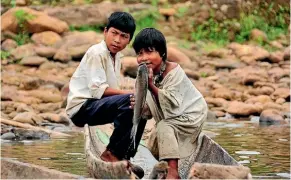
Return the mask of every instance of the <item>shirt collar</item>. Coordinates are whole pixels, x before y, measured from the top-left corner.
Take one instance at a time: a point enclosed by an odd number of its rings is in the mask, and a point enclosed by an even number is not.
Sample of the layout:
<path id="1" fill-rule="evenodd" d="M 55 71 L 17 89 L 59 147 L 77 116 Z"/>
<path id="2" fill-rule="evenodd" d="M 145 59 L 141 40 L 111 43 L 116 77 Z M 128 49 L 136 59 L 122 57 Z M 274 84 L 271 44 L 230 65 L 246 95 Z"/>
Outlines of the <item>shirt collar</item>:
<path id="1" fill-rule="evenodd" d="M 111 56 L 110 52 L 106 44 L 105 40 L 102 40 L 101 43 L 102 45 L 106 50 L 109 56 L 110 55 Z M 118 52 L 117 54 L 116 52 L 115 59 L 119 59 L 123 57 L 124 55 L 122 53 Z"/>

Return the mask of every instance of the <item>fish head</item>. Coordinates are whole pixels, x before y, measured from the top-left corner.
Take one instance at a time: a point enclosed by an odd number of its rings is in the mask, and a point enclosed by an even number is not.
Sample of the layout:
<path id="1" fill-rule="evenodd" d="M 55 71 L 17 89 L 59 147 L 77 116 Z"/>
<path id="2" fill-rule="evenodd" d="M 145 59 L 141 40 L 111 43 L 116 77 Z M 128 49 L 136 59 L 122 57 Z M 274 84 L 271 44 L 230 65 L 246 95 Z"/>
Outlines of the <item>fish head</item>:
<path id="1" fill-rule="evenodd" d="M 141 76 L 144 75 L 148 76 L 149 73 L 148 72 L 147 64 L 144 62 L 140 64 L 139 63 L 137 74 L 137 76 Z"/>

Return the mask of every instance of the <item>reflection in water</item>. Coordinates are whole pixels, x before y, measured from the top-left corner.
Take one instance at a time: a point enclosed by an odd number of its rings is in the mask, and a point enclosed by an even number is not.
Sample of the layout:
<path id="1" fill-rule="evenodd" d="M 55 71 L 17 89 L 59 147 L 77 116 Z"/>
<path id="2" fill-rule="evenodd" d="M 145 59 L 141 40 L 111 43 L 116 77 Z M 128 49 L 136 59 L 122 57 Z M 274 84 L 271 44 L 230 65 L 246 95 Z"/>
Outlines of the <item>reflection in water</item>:
<path id="1" fill-rule="evenodd" d="M 84 151 L 84 138 L 82 134 L 78 134 L 73 136 L 68 139 L 63 139 L 44 141 L 35 141 L 29 144 L 26 144 L 22 142 L 8 143 L 2 143 L 1 153 L 1 157 L 16 158 L 18 161 L 30 163 L 39 165 L 65 172 L 69 172 L 75 174 L 86 176 L 86 167 Z"/>
<path id="2" fill-rule="evenodd" d="M 290 131 L 289 126 L 275 126 L 261 127 L 257 124 L 244 123 L 244 126 L 240 128 L 234 128 L 214 127 L 210 124 L 206 125 L 206 129 L 207 129 L 220 134 L 213 138 L 213 139 L 223 147 L 238 161 L 243 161 L 245 166 L 248 166 L 251 170 L 253 175 L 274 175 L 278 173 L 290 173 Z M 248 159 L 245 159 L 247 155 Z M 285 141 L 279 140 L 284 139 Z M 240 156 L 245 155 L 242 157 Z"/>
<path id="3" fill-rule="evenodd" d="M 244 165 L 250 167 L 253 175 L 262 177 L 267 176 L 279 176 L 283 178 L 290 176 L 290 131 L 289 126 L 277 126 L 261 127 L 257 124 L 248 122 L 249 123 L 238 121 L 240 122 L 232 122 L 232 124 L 223 122 L 215 123 L 207 122 L 204 129 L 215 133 L 217 135 L 213 139 L 228 151 L 236 160 L 241 162 Z M 44 141 L 36 141 L 28 143 L 22 142 L 12 143 L 2 142 L 1 157 L 17 158 L 17 160 L 44 166 L 62 171 L 80 175 L 87 176 L 84 149 L 84 138 L 82 134 L 78 134 L 68 139 Z"/>

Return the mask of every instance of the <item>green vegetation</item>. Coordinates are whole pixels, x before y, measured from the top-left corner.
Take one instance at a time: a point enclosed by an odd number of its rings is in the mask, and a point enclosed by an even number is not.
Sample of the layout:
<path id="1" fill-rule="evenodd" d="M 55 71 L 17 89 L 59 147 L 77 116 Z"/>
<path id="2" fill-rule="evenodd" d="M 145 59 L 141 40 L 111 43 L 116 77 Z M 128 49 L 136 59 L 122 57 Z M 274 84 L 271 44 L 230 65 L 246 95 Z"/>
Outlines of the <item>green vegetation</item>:
<path id="1" fill-rule="evenodd" d="M 186 49 L 190 49 L 191 48 L 191 44 L 187 41 L 179 41 L 178 43 L 178 47 Z"/>
<path id="2" fill-rule="evenodd" d="M 157 23 L 157 21 L 159 18 L 160 17 L 158 12 L 157 9 L 153 9 L 149 10 L 146 10 L 133 13 L 132 14 L 136 21 L 136 35 L 139 32 L 144 28 L 149 27 L 156 27 Z"/>
<path id="3" fill-rule="evenodd" d="M 204 78 L 208 77 L 208 74 L 205 72 L 201 72 L 200 75 L 200 77 Z"/>
<path id="4" fill-rule="evenodd" d="M 186 16 L 185 15 L 188 11 L 188 7 L 179 7 L 177 11 L 177 15 L 175 16 L 180 17 Z"/>
<path id="5" fill-rule="evenodd" d="M 31 20 L 36 17 L 32 15 L 21 9 L 15 12 L 14 15 L 17 21 L 19 30 L 19 34 L 16 35 L 14 39 L 17 43 L 18 45 L 22 45 L 30 41 L 30 38 L 27 29 L 26 24 L 27 26 L 27 21 Z"/>
<path id="6" fill-rule="evenodd" d="M 17 10 L 14 15 L 15 16 L 18 23 L 18 25 L 21 31 L 25 31 L 25 27 L 26 29 L 25 24 L 26 22 L 33 19 L 34 17 L 34 16 L 21 9 L 19 10 Z"/>
<path id="7" fill-rule="evenodd" d="M 214 17 L 213 12 L 210 12 L 210 18 L 206 21 L 201 24 L 197 24 L 196 22 L 193 22 L 193 31 L 191 34 L 190 40 L 195 41 L 201 40 L 205 41 L 210 41 L 215 43 L 219 45 L 224 45 L 230 41 L 242 43 L 249 40 L 249 36 L 252 29 L 258 29 L 266 33 L 268 40 L 274 40 L 282 34 L 287 34 L 288 30 L 290 9 L 289 7 L 283 7 L 279 5 L 277 9 L 274 9 L 272 2 L 269 6 L 267 11 L 265 10 L 263 11 L 259 9 L 251 12 L 242 13 L 239 20 L 232 19 L 221 22 L 217 22 Z M 258 40 L 258 44 L 262 46 L 268 45 L 262 40 Z"/>
<path id="8" fill-rule="evenodd" d="M 1 50 L 1 60 L 7 59 L 10 55 L 10 52 L 4 51 Z"/>
<path id="9" fill-rule="evenodd" d="M 72 26 L 69 27 L 70 31 L 82 31 L 80 32 L 89 31 L 94 31 L 99 33 L 103 31 L 104 27 L 103 27 L 100 25 L 91 25 L 93 26 L 87 25 L 82 26 L 78 27 Z"/>
<path id="10" fill-rule="evenodd" d="M 3 6 L 16 7 L 16 0 L 2 0 L 1 3 L 2 7 Z"/>
<path id="11" fill-rule="evenodd" d="M 212 18 L 208 19 L 210 20 L 204 22 L 203 24 L 199 25 L 195 28 L 194 32 L 191 33 L 191 40 L 197 41 L 198 40 L 207 40 L 215 42 L 218 44 L 225 44 L 229 41 L 228 38 L 228 29 L 222 26 L 218 23 Z"/>
<path id="12" fill-rule="evenodd" d="M 31 41 L 30 38 L 29 34 L 25 32 L 24 33 L 20 33 L 18 34 L 14 37 L 13 38 L 17 43 L 19 45 L 23 45 Z"/>
<path id="13" fill-rule="evenodd" d="M 214 50 L 219 49 L 223 47 L 223 44 L 215 43 L 213 43 L 209 42 L 211 43 L 207 43 L 203 45 L 201 45 L 201 46 L 204 51 L 209 53 L 210 52 Z"/>

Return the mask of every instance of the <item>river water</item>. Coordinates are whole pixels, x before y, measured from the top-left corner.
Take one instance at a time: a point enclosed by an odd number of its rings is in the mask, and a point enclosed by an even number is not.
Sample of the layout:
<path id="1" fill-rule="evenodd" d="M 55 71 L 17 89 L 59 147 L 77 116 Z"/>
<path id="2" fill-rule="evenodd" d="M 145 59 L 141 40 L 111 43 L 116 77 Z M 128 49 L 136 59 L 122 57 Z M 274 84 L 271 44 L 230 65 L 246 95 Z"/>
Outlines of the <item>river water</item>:
<path id="1" fill-rule="evenodd" d="M 238 161 L 251 169 L 254 178 L 286 178 L 290 179 L 290 125 L 270 126 L 260 126 L 256 120 L 252 121 L 234 121 L 230 120 L 226 121 L 206 122 L 204 129 L 208 135 L 209 135 L 224 148 Z M 67 139 L 59 139 L 43 141 L 29 141 L 13 142 L 1 141 L 1 157 L 12 158 L 22 162 L 31 163 L 55 169 L 62 171 L 80 175 L 87 176 L 84 151 L 84 138 L 82 133 L 72 133 L 73 136 Z"/>

